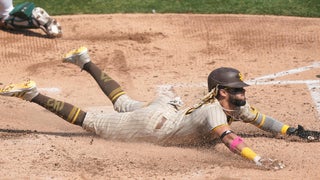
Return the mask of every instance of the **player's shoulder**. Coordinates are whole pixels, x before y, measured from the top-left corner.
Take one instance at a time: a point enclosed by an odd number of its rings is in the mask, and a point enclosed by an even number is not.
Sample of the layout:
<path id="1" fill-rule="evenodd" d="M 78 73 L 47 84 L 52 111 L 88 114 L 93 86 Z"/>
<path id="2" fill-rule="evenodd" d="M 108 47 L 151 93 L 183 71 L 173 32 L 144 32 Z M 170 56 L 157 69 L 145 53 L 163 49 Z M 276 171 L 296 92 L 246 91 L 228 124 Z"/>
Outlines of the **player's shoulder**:
<path id="1" fill-rule="evenodd" d="M 216 115 L 220 115 L 224 114 L 223 108 L 222 107 L 218 101 L 215 101 L 211 103 L 206 103 L 199 106 L 198 104 L 197 107 L 193 108 L 194 109 L 190 112 L 193 112 L 193 114 L 202 114 L 202 116 L 206 116 L 210 114 L 210 115 L 214 114 Z M 186 111 L 190 111 L 189 107 L 187 110 L 186 108 Z"/>
<path id="2" fill-rule="evenodd" d="M 207 103 L 202 106 L 202 109 L 206 110 L 215 111 L 223 111 L 223 109 L 219 102 L 217 101 L 215 101 L 211 103 Z"/>

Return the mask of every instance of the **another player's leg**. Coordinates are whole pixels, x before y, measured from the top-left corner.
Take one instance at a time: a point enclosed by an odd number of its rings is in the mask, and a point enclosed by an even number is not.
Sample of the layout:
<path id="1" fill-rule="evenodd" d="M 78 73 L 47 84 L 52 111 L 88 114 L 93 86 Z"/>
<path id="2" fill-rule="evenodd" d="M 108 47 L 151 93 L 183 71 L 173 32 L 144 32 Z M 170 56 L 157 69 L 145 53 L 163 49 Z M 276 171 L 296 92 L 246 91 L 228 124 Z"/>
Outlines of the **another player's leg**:
<path id="1" fill-rule="evenodd" d="M 34 7 L 33 3 L 26 2 L 16 6 L 10 13 L 10 16 L 5 19 L 4 22 L 5 27 L 12 29 L 26 29 L 39 28 L 43 30 L 49 37 L 58 37 L 62 36 L 62 32 L 60 24 L 53 18 L 49 16 L 49 14 L 43 9 L 39 7 Z"/>
<path id="2" fill-rule="evenodd" d="M 32 18 L 35 19 L 41 29 L 50 37 L 61 37 L 62 35 L 61 25 L 57 22 L 57 20 L 53 18 L 43 9 L 39 7 L 37 7 L 33 10 L 32 14 Z"/>
<path id="3" fill-rule="evenodd" d="M 36 87 L 36 83 L 33 81 L 28 81 L 23 83 L 17 84 L 11 84 L 5 87 L 0 89 L 0 95 L 5 96 L 17 97 L 22 99 L 28 101 L 35 103 L 43 107 L 57 115 L 70 123 L 82 126 L 86 113 L 79 108 L 76 107 L 70 104 L 60 101 L 54 99 L 46 96 L 39 93 Z"/>
<path id="4" fill-rule="evenodd" d="M 4 22 L 6 18 L 7 19 L 9 17 L 9 13 L 14 9 L 13 5 L 12 0 L 0 0 L 0 27 L 1 27 L 5 26 Z"/>
<path id="5" fill-rule="evenodd" d="M 99 69 L 93 62 L 91 62 L 88 52 L 88 49 L 85 47 L 81 47 L 79 48 L 71 51 L 64 56 L 63 61 L 64 62 L 66 62 L 74 64 L 78 66 L 83 70 L 84 70 L 90 74 L 95 80 L 98 84 L 101 89 L 104 93 L 110 100 L 113 104 L 115 108 L 115 110 L 122 112 L 124 112 L 131 111 L 135 109 L 143 107 L 143 103 L 138 101 L 133 100 L 128 96 L 126 94 L 118 83 L 108 75 L 104 72 Z"/>

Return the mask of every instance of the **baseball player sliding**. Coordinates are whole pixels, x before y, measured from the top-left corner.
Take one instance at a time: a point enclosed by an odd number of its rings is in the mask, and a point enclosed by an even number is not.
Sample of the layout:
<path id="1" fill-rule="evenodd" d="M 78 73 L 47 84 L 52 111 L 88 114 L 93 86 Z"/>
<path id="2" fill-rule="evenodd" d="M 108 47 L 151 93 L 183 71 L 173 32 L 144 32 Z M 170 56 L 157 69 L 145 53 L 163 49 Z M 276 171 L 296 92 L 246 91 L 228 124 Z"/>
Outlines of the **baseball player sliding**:
<path id="1" fill-rule="evenodd" d="M 10 29 L 32 29 L 39 28 L 43 30 L 47 35 L 47 36 L 52 38 L 55 37 L 62 37 L 62 32 L 60 24 L 56 20 L 49 16 L 49 14 L 43 9 L 39 7 L 35 7 L 34 3 L 29 2 L 21 3 L 14 7 L 12 1 L 13 0 L 0 0 L 0 27 L 4 27 Z"/>
<path id="2" fill-rule="evenodd" d="M 87 48 L 83 47 L 71 51 L 65 55 L 63 61 L 69 63 L 75 64 L 90 74 L 96 81 L 102 90 L 108 97 L 111 101 L 115 110 L 117 111 L 105 113 L 99 112 L 86 112 L 70 104 L 53 99 L 38 92 L 34 81 L 29 81 L 19 84 L 12 84 L 0 89 L 0 95 L 7 96 L 14 96 L 40 105 L 72 124 L 78 125 L 107 139 L 127 141 L 145 141 L 163 145 L 199 144 L 214 139 L 220 139 L 232 152 L 240 155 L 252 161 L 257 165 L 267 169 L 281 169 L 285 167 L 283 163 L 279 161 L 260 156 L 246 144 L 243 138 L 239 136 L 230 128 L 230 124 L 234 121 L 240 121 L 252 124 L 261 129 L 270 132 L 285 135 L 295 135 L 304 139 L 319 139 L 319 133 L 315 131 L 306 131 L 300 126 L 297 128 L 291 127 L 273 118 L 260 113 L 246 102 L 245 89 L 243 88 L 249 85 L 243 82 L 243 77 L 239 71 L 233 68 L 223 67 L 213 70 L 208 77 L 208 94 L 197 104 L 190 108 L 179 110 L 180 101 L 170 88 L 158 95 L 156 99 L 148 104 L 131 99 L 122 89 L 120 85 L 109 76 L 98 68 L 90 59 Z"/>

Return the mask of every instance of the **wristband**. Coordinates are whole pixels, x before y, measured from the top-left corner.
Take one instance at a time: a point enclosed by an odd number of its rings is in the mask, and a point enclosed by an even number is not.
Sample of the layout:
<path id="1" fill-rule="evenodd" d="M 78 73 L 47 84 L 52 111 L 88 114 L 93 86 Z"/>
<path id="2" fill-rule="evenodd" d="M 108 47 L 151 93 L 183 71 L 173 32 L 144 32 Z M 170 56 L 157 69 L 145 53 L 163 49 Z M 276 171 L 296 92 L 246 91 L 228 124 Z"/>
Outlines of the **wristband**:
<path id="1" fill-rule="evenodd" d="M 225 131 L 224 131 L 220 137 L 221 140 L 227 135 L 231 133 L 233 133 L 233 131 L 231 130 L 227 130 Z"/>
<path id="2" fill-rule="evenodd" d="M 253 160 L 254 161 L 256 165 L 261 166 L 262 164 L 260 160 L 261 160 L 261 157 L 257 155 Z"/>
<path id="3" fill-rule="evenodd" d="M 283 125 L 283 127 L 281 129 L 281 134 L 286 134 L 287 131 L 289 127 L 288 125 Z"/>
<path id="4" fill-rule="evenodd" d="M 230 146 L 230 150 L 234 152 L 235 152 L 237 146 L 243 142 L 243 139 L 241 137 L 237 136 L 231 143 Z"/>
<path id="5" fill-rule="evenodd" d="M 259 156 L 248 147 L 244 147 L 241 151 L 241 155 L 246 158 L 250 160 L 252 160 L 256 162 L 256 163 L 261 159 L 260 156 Z"/>

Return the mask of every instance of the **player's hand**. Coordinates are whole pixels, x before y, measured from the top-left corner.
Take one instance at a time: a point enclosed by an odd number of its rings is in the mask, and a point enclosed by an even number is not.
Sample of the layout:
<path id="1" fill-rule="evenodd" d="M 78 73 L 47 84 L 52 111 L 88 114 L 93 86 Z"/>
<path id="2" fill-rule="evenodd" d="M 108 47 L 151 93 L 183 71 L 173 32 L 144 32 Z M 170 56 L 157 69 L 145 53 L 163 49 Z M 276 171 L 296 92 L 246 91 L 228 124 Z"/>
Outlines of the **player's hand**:
<path id="1" fill-rule="evenodd" d="M 262 167 L 263 169 L 270 170 L 280 170 L 284 168 L 285 168 L 285 167 L 284 163 L 280 161 L 275 159 L 265 158 L 261 158 L 260 160 L 256 162 L 257 165 Z"/>

